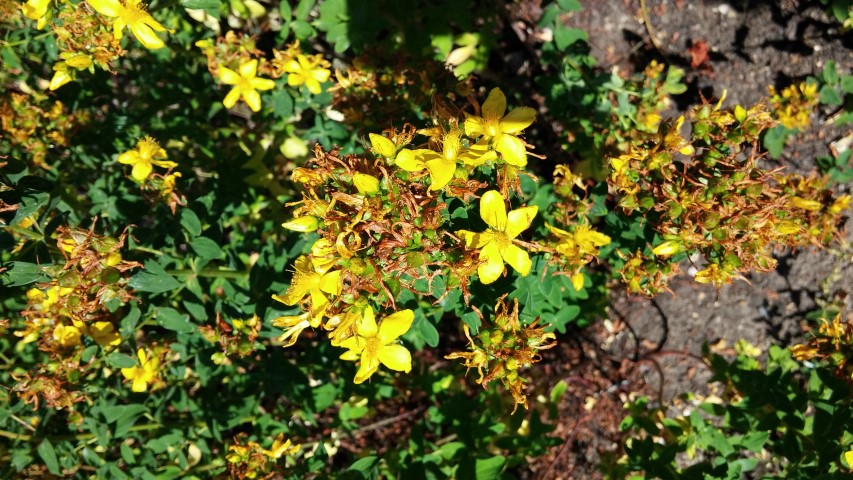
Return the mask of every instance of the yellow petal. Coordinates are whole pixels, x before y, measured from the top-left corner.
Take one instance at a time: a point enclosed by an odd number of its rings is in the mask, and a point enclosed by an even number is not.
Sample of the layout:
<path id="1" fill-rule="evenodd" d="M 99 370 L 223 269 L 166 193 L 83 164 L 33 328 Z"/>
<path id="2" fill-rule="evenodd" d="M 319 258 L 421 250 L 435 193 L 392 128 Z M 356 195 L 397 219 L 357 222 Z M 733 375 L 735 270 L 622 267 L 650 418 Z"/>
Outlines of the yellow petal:
<path id="1" fill-rule="evenodd" d="M 526 147 L 522 141 L 516 137 L 508 134 L 499 134 L 495 140 L 495 149 L 499 152 L 506 163 L 519 167 L 524 167 L 527 163 Z"/>
<path id="2" fill-rule="evenodd" d="M 219 80 L 226 84 L 231 85 L 235 85 L 239 84 L 242 80 L 238 73 L 228 68 L 220 66 L 219 69 L 219 75 L 218 73 Z"/>
<path id="3" fill-rule="evenodd" d="M 374 152 L 386 158 L 394 158 L 396 147 L 394 143 L 389 139 L 381 135 L 370 133 L 369 136 Z"/>
<path id="4" fill-rule="evenodd" d="M 243 63 L 239 67 L 239 75 L 245 79 L 250 79 L 255 77 L 257 72 L 258 63 L 258 59 L 253 59 Z"/>
<path id="5" fill-rule="evenodd" d="M 385 345 L 389 344 L 407 332 L 413 323 L 414 315 L 412 310 L 406 309 L 394 313 L 384 318 L 379 326 L 378 333 L 378 337 L 381 344 Z"/>
<path id="6" fill-rule="evenodd" d="M 452 179 L 456 168 L 456 162 L 451 160 L 447 160 L 443 158 L 438 158 L 426 162 L 426 166 L 430 173 L 431 184 L 429 189 L 434 191 L 443 189 Z"/>
<path id="7" fill-rule="evenodd" d="M 485 128 L 484 123 L 484 118 L 477 116 L 467 116 L 464 122 L 464 126 L 465 134 L 470 137 L 475 138 L 482 136 Z"/>
<path id="8" fill-rule="evenodd" d="M 417 172 L 423 170 L 426 166 L 424 162 L 420 158 L 420 156 L 410 149 L 402 149 L 397 155 L 395 159 L 395 164 L 400 168 L 408 172 Z"/>
<path id="9" fill-rule="evenodd" d="M 579 272 L 571 276 L 571 280 L 573 287 L 576 291 L 580 291 L 584 286 L 585 278 L 582 272 Z"/>
<path id="10" fill-rule="evenodd" d="M 500 125 L 502 133 L 514 134 L 520 132 L 532 124 L 535 119 L 536 113 L 534 109 L 527 107 L 519 107 L 514 109 L 500 121 Z"/>
<path id="11" fill-rule="evenodd" d="M 115 0 L 87 0 L 87 3 L 95 10 L 99 13 L 108 17 L 117 17 L 123 8 L 119 1 Z"/>
<path id="12" fill-rule="evenodd" d="M 853 469 L 853 449 L 850 450 L 844 453 L 844 459 L 847 464 L 848 468 Z"/>
<path id="13" fill-rule="evenodd" d="M 239 87 L 234 87 L 226 96 L 223 100 L 223 105 L 227 108 L 232 108 L 240 98 L 242 89 Z"/>
<path id="14" fill-rule="evenodd" d="M 507 217 L 506 235 L 511 239 L 516 238 L 520 233 L 528 228 L 532 222 L 538 211 L 538 206 L 530 206 L 528 207 L 524 207 L 510 211 Z"/>
<path id="15" fill-rule="evenodd" d="M 480 281 L 484 284 L 490 284 L 497 280 L 503 272 L 504 268 L 504 263 L 500 252 L 496 242 L 492 242 L 481 248 L 479 259 L 482 262 L 478 268 L 478 274 Z"/>
<path id="16" fill-rule="evenodd" d="M 371 355 L 366 351 L 364 351 L 361 356 L 361 363 L 353 382 L 360 385 L 377 371 L 379 364 L 379 360 L 378 355 Z"/>
<path id="17" fill-rule="evenodd" d="M 272 89 L 275 87 L 275 83 L 273 80 L 264 78 L 253 78 L 250 82 L 251 87 L 257 90 L 263 91 Z"/>
<path id="18" fill-rule="evenodd" d="M 496 118 L 498 119 L 502 117 L 506 109 L 506 98 L 502 91 L 498 88 L 494 88 L 490 92 L 486 100 L 482 106 L 482 114 L 484 118 Z"/>
<path id="19" fill-rule="evenodd" d="M 255 90 L 243 90 L 242 97 L 247 104 L 253 112 L 259 112 L 261 108 L 261 101 L 260 94 Z"/>
<path id="20" fill-rule="evenodd" d="M 22 11 L 26 17 L 32 20 L 38 20 L 46 14 L 50 4 L 50 0 L 30 0 L 22 5 Z"/>
<path id="21" fill-rule="evenodd" d="M 528 275 L 532 266 L 532 262 L 527 252 L 514 244 L 510 244 L 501 249 L 501 254 L 504 260 L 514 269 L 523 276 Z"/>
<path id="22" fill-rule="evenodd" d="M 131 175 L 133 179 L 140 182 L 146 179 L 152 171 L 153 167 L 150 163 L 146 162 L 139 162 L 134 164 Z"/>
<path id="23" fill-rule="evenodd" d="M 56 70 L 51 80 L 49 86 L 49 90 L 53 91 L 68 83 L 73 80 L 73 75 L 67 70 Z"/>
<path id="24" fill-rule="evenodd" d="M 506 230 L 507 222 L 507 216 L 504 199 L 498 191 L 494 190 L 490 190 L 483 195 L 480 201 L 480 216 L 487 225 L 495 230 L 502 232 Z"/>
<path id="25" fill-rule="evenodd" d="M 482 248 L 487 243 L 493 240 L 494 235 L 488 232 L 483 232 L 481 233 L 464 230 L 460 230 L 455 233 L 461 237 L 463 241 L 468 248 L 477 249 Z"/>
<path id="26" fill-rule="evenodd" d="M 375 314 L 373 308 L 369 305 L 364 308 L 361 318 L 360 317 L 357 323 L 357 332 L 360 337 L 371 338 L 376 336 L 378 332 L 378 327 L 375 318 Z"/>
<path id="27" fill-rule="evenodd" d="M 320 280 L 320 284 L 319 288 L 324 292 L 334 295 L 340 295 L 342 287 L 341 280 L 341 270 L 334 270 L 323 275 Z"/>
<path id="28" fill-rule="evenodd" d="M 147 48 L 152 50 L 161 48 L 165 46 L 164 42 L 157 35 L 151 27 L 145 23 L 139 22 L 134 22 L 130 24 L 131 31 L 137 39 Z"/>
<path id="29" fill-rule="evenodd" d="M 311 77 L 315 80 L 320 83 L 327 81 L 330 77 L 332 71 L 325 69 L 319 68 L 311 71 Z"/>
<path id="30" fill-rule="evenodd" d="M 378 358 L 381 363 L 390 369 L 395 371 L 410 372 L 412 368 L 412 361 L 410 352 L 406 348 L 401 345 L 386 345 L 381 347 L 378 353 Z"/>
<path id="31" fill-rule="evenodd" d="M 309 77 L 305 79 L 305 85 L 311 94 L 317 95 L 321 93 L 322 89 L 320 83 Z"/>

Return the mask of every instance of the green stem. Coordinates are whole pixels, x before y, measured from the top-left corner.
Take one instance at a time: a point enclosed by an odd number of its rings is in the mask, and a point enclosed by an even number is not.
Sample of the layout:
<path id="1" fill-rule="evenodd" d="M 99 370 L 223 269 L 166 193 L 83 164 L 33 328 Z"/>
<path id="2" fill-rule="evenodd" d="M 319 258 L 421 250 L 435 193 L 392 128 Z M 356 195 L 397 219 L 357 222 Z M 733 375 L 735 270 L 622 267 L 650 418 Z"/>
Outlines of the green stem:
<path id="1" fill-rule="evenodd" d="M 218 278 L 241 279 L 246 279 L 249 275 L 248 271 L 225 270 L 211 269 L 205 269 L 200 271 L 196 271 L 189 269 L 181 269 L 179 270 L 168 270 L 167 273 L 174 276 L 196 276 L 206 278 Z"/>

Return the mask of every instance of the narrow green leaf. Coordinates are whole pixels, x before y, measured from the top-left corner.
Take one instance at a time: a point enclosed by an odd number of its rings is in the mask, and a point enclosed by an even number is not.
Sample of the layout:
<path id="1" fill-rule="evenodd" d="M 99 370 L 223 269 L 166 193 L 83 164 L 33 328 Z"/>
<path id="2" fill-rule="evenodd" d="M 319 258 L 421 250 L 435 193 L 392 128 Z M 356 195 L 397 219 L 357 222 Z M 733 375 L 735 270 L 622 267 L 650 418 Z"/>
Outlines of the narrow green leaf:
<path id="1" fill-rule="evenodd" d="M 56 475 L 60 475 L 61 473 L 56 453 L 52 444 L 48 439 L 44 439 L 37 448 L 37 452 L 44 462 L 50 472 Z"/>

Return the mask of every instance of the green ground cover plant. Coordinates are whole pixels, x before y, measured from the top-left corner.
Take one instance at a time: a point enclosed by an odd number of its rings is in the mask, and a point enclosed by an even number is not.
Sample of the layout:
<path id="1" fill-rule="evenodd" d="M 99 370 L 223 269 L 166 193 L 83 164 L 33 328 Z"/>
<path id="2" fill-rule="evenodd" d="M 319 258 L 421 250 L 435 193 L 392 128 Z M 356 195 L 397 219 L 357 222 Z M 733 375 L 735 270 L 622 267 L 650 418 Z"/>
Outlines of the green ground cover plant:
<path id="1" fill-rule="evenodd" d="M 778 250 L 838 245 L 852 198 L 838 187 L 851 179 L 850 149 L 816 159 L 813 174 L 788 173 L 765 164 L 818 115 L 831 115 L 838 126 L 850 123 L 853 76 L 834 63 L 750 106 L 703 98 L 680 114 L 672 114 L 673 97 L 687 92 L 683 69 L 654 59 L 632 76 L 597 68 L 584 31 L 567 27 L 562 19 L 582 6 L 574 0 L 545 2 L 529 27 L 539 35 L 531 52 L 518 45 L 535 76 L 489 76 L 489 59 L 507 47 L 511 5 L 455 1 L 453 23 L 445 22 L 446 2 L 269 1 L 0 0 L 0 248 L 0 473 L 11 478 L 508 478 L 564 440 L 552 434 L 566 383 L 548 389 L 529 379 L 543 355 L 573 331 L 604 320 L 614 291 L 652 297 L 667 292 L 673 278 L 692 267 L 694 281 L 719 287 L 776 267 Z M 848 478 L 853 460 L 850 433 L 851 327 L 840 314 L 815 326 L 813 337 L 790 349 L 774 346 L 763 359 L 744 346 L 734 360 L 708 353 L 707 361 L 725 390 L 682 418 L 641 397 L 626 405 L 624 446 L 599 467 L 610 477 L 735 478 L 761 467 L 770 478 Z M 393 447 L 370 435 L 403 419 L 414 419 L 393 433 Z"/>

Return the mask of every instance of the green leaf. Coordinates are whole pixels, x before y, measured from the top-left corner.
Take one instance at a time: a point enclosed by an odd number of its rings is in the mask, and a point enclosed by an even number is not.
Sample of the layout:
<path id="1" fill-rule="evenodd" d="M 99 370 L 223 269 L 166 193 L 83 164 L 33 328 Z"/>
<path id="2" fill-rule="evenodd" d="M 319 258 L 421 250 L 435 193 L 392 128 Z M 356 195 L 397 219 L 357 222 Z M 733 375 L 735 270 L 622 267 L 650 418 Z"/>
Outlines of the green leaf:
<path id="1" fill-rule="evenodd" d="M 365 474 L 374 469 L 378 463 L 378 458 L 375 456 L 368 456 L 358 460 L 352 464 L 348 470 L 360 472 Z"/>
<path id="2" fill-rule="evenodd" d="M 11 262 L 5 265 L 8 269 L 0 274 L 0 285 L 7 287 L 12 287 L 26 285 L 36 282 L 46 281 L 50 278 L 42 272 L 42 268 L 36 264 L 24 262 Z"/>
<path id="3" fill-rule="evenodd" d="M 44 462 L 50 472 L 56 475 L 60 475 L 61 473 L 56 453 L 52 444 L 48 439 L 44 439 L 37 448 L 37 452 Z"/>
<path id="4" fill-rule="evenodd" d="M 278 89 L 273 92 L 272 97 L 273 112 L 275 116 L 281 119 L 289 119 L 293 114 L 293 108 L 294 104 L 293 99 L 289 93 L 284 89 Z"/>
<path id="5" fill-rule="evenodd" d="M 439 334 L 433 323 L 426 319 L 422 319 L 424 320 L 418 322 L 418 330 L 425 343 L 431 347 L 436 347 L 439 342 Z"/>
<path id="6" fill-rule="evenodd" d="M 112 352 L 106 359 L 108 364 L 114 368 L 131 368 L 137 365 L 137 362 L 135 358 L 125 354 L 118 352 Z"/>
<path id="7" fill-rule="evenodd" d="M 835 61 L 829 60 L 825 65 L 822 74 L 824 82 L 829 85 L 835 85 L 839 83 L 839 77 Z"/>
<path id="8" fill-rule="evenodd" d="M 835 87 L 828 85 L 824 85 L 820 90 L 820 102 L 825 105 L 830 106 L 838 106 L 843 104 L 843 100 L 841 96 Z"/>
<path id="9" fill-rule="evenodd" d="M 204 259 L 216 259 L 220 257 L 222 253 L 222 251 L 218 244 L 213 240 L 207 237 L 197 237 L 190 244 L 191 248 L 195 251 L 198 256 Z"/>
<path id="10" fill-rule="evenodd" d="M 771 157 L 775 158 L 779 158 L 781 155 L 791 131 L 783 126 L 780 125 L 767 130 L 764 135 L 763 144 L 768 151 Z"/>
<path id="11" fill-rule="evenodd" d="M 180 0 L 180 5 L 185 8 L 200 10 L 204 10 L 216 18 L 219 18 L 219 14 L 220 0 Z"/>
<path id="12" fill-rule="evenodd" d="M 94 356 L 97 352 L 99 348 L 98 345 L 91 345 L 84 350 L 81 355 L 81 362 L 86 363 L 90 361 Z"/>
<path id="13" fill-rule="evenodd" d="M 841 85 L 842 91 L 849 94 L 853 94 L 853 75 L 846 75 L 841 78 Z"/>
<path id="14" fill-rule="evenodd" d="M 582 7 L 579 0 L 557 0 L 557 3 L 561 9 L 565 12 L 581 11 Z"/>
<path id="15" fill-rule="evenodd" d="M 128 285 L 139 292 L 162 293 L 180 288 L 182 284 L 169 274 L 155 261 L 149 261 L 145 263 L 145 268 L 130 278 Z"/>
<path id="16" fill-rule="evenodd" d="M 316 0 L 300 0 L 298 4 L 294 13 L 294 17 L 298 20 L 307 21 L 308 17 L 316 2 Z"/>
<path id="17" fill-rule="evenodd" d="M 189 208 L 181 209 L 180 222 L 182 226 L 192 238 L 199 236 L 202 231 L 202 227 L 201 222 L 197 215 Z"/>
<path id="18" fill-rule="evenodd" d="M 50 200 L 50 194 L 43 192 L 38 192 L 34 193 L 29 193 L 22 195 L 20 204 L 10 225 L 15 225 L 39 210 Z"/>
<path id="19" fill-rule="evenodd" d="M 588 35 L 586 31 L 576 28 L 569 28 L 558 26 L 554 32 L 554 42 L 559 50 L 564 50 L 573 44 L 579 41 L 588 41 Z"/>
<path id="20" fill-rule="evenodd" d="M 499 455 L 486 459 L 476 459 L 475 466 L 475 476 L 476 480 L 490 480 L 499 479 L 502 470 L 506 461 L 505 457 Z"/>
<path id="21" fill-rule="evenodd" d="M 196 331 L 197 326 L 189 321 L 189 315 L 185 314 L 181 314 L 176 310 L 166 307 L 162 307 L 157 310 L 156 318 L 159 325 L 167 329 L 175 331 L 179 333 L 190 333 Z"/>

